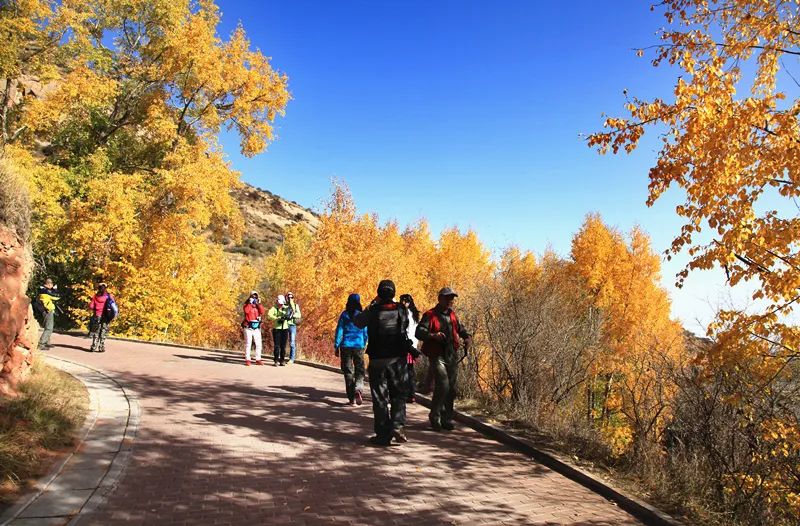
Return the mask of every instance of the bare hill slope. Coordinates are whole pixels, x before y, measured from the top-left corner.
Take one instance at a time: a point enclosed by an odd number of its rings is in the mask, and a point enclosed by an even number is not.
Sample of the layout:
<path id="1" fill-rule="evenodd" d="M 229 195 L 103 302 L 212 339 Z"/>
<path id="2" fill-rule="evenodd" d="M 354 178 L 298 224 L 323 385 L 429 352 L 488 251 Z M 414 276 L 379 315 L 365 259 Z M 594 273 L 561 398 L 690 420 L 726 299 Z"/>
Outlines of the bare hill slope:
<path id="1" fill-rule="evenodd" d="M 319 225 L 319 218 L 316 213 L 293 202 L 288 201 L 270 192 L 245 183 L 242 188 L 235 190 L 232 194 L 239 204 L 245 223 L 245 230 L 241 245 L 230 244 L 226 247 L 226 251 L 245 255 L 251 257 L 259 257 L 273 253 L 282 240 L 283 232 L 286 227 L 297 224 L 304 225 L 311 233 L 315 232 Z"/>

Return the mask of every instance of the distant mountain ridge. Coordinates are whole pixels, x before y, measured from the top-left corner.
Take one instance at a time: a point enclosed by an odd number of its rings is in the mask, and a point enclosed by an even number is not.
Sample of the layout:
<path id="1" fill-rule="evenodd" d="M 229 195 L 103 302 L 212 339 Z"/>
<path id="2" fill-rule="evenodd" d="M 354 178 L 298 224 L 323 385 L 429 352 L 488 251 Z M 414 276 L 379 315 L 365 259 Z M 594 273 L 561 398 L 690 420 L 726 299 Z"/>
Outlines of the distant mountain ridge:
<path id="1" fill-rule="evenodd" d="M 320 223 L 318 214 L 292 201 L 287 200 L 269 191 L 245 183 L 241 188 L 234 190 L 231 194 L 238 203 L 244 219 L 245 227 L 242 242 L 238 246 L 232 243 L 226 244 L 225 251 L 232 253 L 236 253 L 255 258 L 265 256 L 274 252 L 283 239 L 283 230 L 291 225 L 302 224 L 310 233 L 315 233 Z"/>

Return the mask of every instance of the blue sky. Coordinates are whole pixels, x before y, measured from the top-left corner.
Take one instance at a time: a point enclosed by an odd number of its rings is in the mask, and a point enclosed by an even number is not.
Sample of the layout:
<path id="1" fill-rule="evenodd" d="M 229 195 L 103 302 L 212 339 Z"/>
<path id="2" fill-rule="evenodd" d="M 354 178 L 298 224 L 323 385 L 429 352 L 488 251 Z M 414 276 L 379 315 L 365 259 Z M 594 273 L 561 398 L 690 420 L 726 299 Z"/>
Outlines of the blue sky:
<path id="1" fill-rule="evenodd" d="M 603 113 L 622 114 L 623 88 L 640 97 L 669 96 L 676 75 L 672 71 L 652 68 L 646 58 L 638 58 L 632 49 L 657 43 L 656 33 L 664 18 L 640 0 L 549 2 L 527 1 L 412 1 L 396 2 L 284 0 L 267 2 L 220 0 L 223 37 L 241 21 L 254 46 L 272 58 L 274 67 L 288 74 L 293 99 L 276 126 L 278 139 L 266 153 L 249 160 L 239 155 L 237 138 L 223 134 L 222 141 L 232 163 L 246 181 L 304 205 L 318 208 L 329 192 L 331 177 L 348 183 L 359 209 L 407 224 L 425 216 L 434 232 L 449 226 L 474 229 L 495 253 L 511 243 L 538 253 L 549 247 L 567 255 L 572 237 L 588 212 L 598 211 L 607 222 L 626 231 L 637 224 L 650 233 L 655 250 L 666 250 L 681 223 L 673 211 L 681 196 L 673 191 L 652 208 L 646 208 L 647 172 L 657 156 L 652 135 L 633 155 L 601 156 L 586 147 L 578 135 L 600 129 Z M 673 314 L 696 331 L 695 317 L 707 321 L 723 289 L 721 276 L 715 272 L 692 276 L 683 290 L 673 288 L 674 275 L 686 261 L 683 257 L 664 265 L 664 284 L 673 296 Z"/>

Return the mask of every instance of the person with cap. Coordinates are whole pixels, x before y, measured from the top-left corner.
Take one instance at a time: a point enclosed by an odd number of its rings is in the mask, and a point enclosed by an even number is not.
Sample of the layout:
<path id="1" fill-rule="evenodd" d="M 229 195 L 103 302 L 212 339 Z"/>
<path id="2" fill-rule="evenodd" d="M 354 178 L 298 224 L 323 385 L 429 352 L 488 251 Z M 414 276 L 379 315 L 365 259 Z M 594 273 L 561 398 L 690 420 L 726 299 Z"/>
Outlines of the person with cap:
<path id="1" fill-rule="evenodd" d="M 90 352 L 105 352 L 104 345 L 110 323 L 117 314 L 117 310 L 116 303 L 112 295 L 108 292 L 106 283 L 99 283 L 96 292 L 89 305 L 89 309 L 91 314 L 89 325 L 89 330 L 92 340 L 90 348 Z"/>
<path id="2" fill-rule="evenodd" d="M 369 357 L 368 374 L 373 408 L 375 436 L 370 439 L 370 444 L 378 446 L 388 446 L 393 438 L 399 443 L 408 442 L 405 434 L 407 369 L 406 358 L 411 344 L 407 332 L 408 315 L 407 310 L 403 305 L 394 301 L 396 289 L 392 280 L 384 280 L 379 283 L 376 297 L 369 307 L 355 317 L 355 326 L 367 329 L 368 339 L 366 353 Z"/>
<path id="3" fill-rule="evenodd" d="M 434 380 L 434 390 L 429 417 L 431 428 L 437 431 L 454 429 L 454 401 L 456 393 L 459 359 L 459 350 L 463 348 L 465 353 L 471 343 L 471 337 L 461 324 L 453 308 L 457 294 L 448 286 L 439 291 L 437 305 L 423 314 L 422 318 L 416 329 L 416 336 L 422 343 L 422 352 L 428 357 Z"/>
<path id="4" fill-rule="evenodd" d="M 288 325 L 291 315 L 284 295 L 277 295 L 276 303 L 270 309 L 267 315 L 269 319 L 273 321 L 272 335 L 274 347 L 273 356 L 274 360 L 273 365 L 285 366 L 285 357 L 286 345 L 288 337 Z"/>
<path id="5" fill-rule="evenodd" d="M 261 304 L 258 292 L 254 290 L 250 294 L 243 306 L 244 318 L 242 322 L 245 338 L 245 366 L 251 366 L 251 347 L 255 345 L 255 357 L 256 365 L 263 365 L 262 356 L 262 342 L 261 323 L 265 310 L 263 305 Z"/>
<path id="6" fill-rule="evenodd" d="M 367 329 L 356 326 L 353 319 L 363 311 L 359 294 L 349 294 L 344 312 L 340 314 L 335 333 L 335 356 L 340 357 L 341 369 L 344 375 L 346 391 L 349 405 L 363 405 L 363 388 L 365 373 L 364 351 L 367 341 Z"/>
<path id="7" fill-rule="evenodd" d="M 294 363 L 296 358 L 296 343 L 297 327 L 301 322 L 301 312 L 299 306 L 295 300 L 293 293 L 290 291 L 286 293 L 287 306 L 290 310 L 291 315 L 288 324 L 288 334 L 290 351 L 289 356 L 289 363 Z"/>
<path id="8" fill-rule="evenodd" d="M 44 330 L 39 340 L 39 349 L 47 349 L 51 348 L 50 339 L 52 335 L 54 327 L 54 322 L 56 307 L 56 301 L 60 300 L 60 295 L 52 279 L 48 277 L 38 291 L 38 299 L 44 311 L 42 318 Z"/>

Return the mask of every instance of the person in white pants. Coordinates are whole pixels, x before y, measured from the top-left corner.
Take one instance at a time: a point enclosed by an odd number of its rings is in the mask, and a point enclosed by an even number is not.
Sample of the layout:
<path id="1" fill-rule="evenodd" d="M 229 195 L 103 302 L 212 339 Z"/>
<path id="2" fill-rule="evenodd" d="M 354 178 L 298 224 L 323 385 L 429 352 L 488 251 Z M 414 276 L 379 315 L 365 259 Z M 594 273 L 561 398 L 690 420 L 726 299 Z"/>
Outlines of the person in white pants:
<path id="1" fill-rule="evenodd" d="M 242 322 L 242 326 L 244 330 L 246 347 L 245 352 L 245 366 L 251 366 L 251 348 L 255 343 L 255 355 L 256 365 L 263 365 L 261 353 L 262 353 L 262 346 L 261 323 L 264 312 L 264 308 L 260 301 L 259 296 L 257 291 L 252 291 L 248 299 L 243 306 L 244 318 Z"/>

